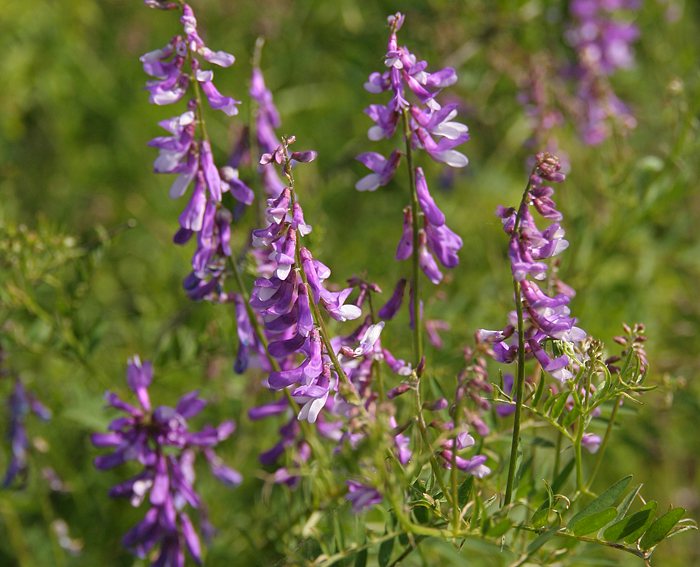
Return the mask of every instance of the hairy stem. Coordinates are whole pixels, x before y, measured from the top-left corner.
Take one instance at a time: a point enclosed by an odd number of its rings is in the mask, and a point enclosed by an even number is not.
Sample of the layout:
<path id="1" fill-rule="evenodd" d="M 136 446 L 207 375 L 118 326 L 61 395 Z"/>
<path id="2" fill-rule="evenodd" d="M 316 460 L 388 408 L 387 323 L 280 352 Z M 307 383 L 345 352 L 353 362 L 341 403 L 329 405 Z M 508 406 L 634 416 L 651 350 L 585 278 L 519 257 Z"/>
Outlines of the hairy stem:
<path id="1" fill-rule="evenodd" d="M 435 455 L 431 442 L 427 426 L 422 410 L 422 401 L 419 382 L 414 389 L 415 393 L 417 420 L 419 429 L 424 445 L 430 456 L 430 462 L 433 474 L 444 496 L 453 507 L 458 504 L 452 499 L 452 494 L 449 490 L 442 477 L 442 470 Z"/>
<path id="2" fill-rule="evenodd" d="M 514 291 L 514 296 L 517 318 L 518 348 L 517 365 L 517 376 L 514 388 L 516 406 L 514 416 L 514 420 L 506 490 L 504 500 L 504 506 L 510 505 L 512 497 L 520 430 L 521 415 L 523 403 L 525 368 L 524 321 L 520 282 L 513 277 Z M 522 213 L 525 206 L 530 187 L 529 180 L 517 211 L 511 239 L 518 239 Z"/>
<path id="3" fill-rule="evenodd" d="M 410 199 L 412 218 L 412 263 L 411 286 L 413 292 L 412 297 L 412 307 L 414 315 L 413 341 L 414 359 L 414 368 L 419 364 L 423 356 L 422 318 L 420 311 L 420 291 L 419 286 L 420 282 L 419 249 L 419 206 L 415 181 L 412 148 L 411 144 L 412 136 L 408 109 L 404 108 L 402 116 L 403 118 L 404 134 L 409 181 Z"/>
<path id="4" fill-rule="evenodd" d="M 380 361 L 373 357 L 372 364 L 372 369 L 376 382 L 378 398 L 381 403 L 386 400 L 385 390 L 384 385 Z M 368 289 L 367 296 L 372 324 L 377 324 L 378 320 L 372 297 L 372 291 Z"/>
<path id="5" fill-rule="evenodd" d="M 594 466 L 587 484 L 586 489 L 589 491 L 601 466 L 606 448 L 611 436 L 615 421 L 622 397 L 623 396 L 617 396 L 613 402 L 613 406 L 604 437 L 599 448 Z"/>

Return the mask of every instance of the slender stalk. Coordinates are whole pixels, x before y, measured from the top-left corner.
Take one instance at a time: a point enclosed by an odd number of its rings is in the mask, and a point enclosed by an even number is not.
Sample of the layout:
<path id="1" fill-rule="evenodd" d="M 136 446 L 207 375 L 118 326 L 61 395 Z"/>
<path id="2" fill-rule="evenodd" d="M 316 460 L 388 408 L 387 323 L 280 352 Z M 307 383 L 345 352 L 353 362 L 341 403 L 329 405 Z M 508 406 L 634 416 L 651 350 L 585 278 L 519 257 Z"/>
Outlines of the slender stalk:
<path id="1" fill-rule="evenodd" d="M 646 561 L 648 558 L 648 552 L 640 550 L 635 547 L 627 546 L 623 544 L 605 541 L 592 537 L 576 535 L 572 533 L 562 530 L 558 530 L 553 535 L 557 537 L 562 537 L 576 540 L 580 542 L 595 544 L 627 552 L 640 558 Z M 514 526 L 518 529 L 541 534 L 547 530 L 544 529 L 533 528 L 529 526 L 523 526 Z M 511 567 L 523 565 L 532 554 L 531 554 L 517 562 Z"/>
<path id="2" fill-rule="evenodd" d="M 239 267 L 233 258 L 229 256 L 227 261 L 236 281 L 239 292 L 242 296 L 247 314 L 257 338 L 264 349 L 265 355 L 272 369 L 278 372 L 281 368 L 279 363 L 269 351 L 267 338 L 250 304 L 250 295 L 244 283 Z M 306 422 L 301 422 L 301 427 L 305 437 L 323 465 L 327 465 L 330 461 L 325 449 L 316 435 L 316 430 Z M 196 114 L 201 134 L 203 139 L 209 141 L 207 130 L 202 111 L 202 97 L 199 85 L 195 78 L 191 76 L 196 103 Z M 284 389 L 284 393 L 289 404 L 295 414 L 299 414 L 300 408 L 288 389 Z M 188 59 L 192 56 L 188 53 Z"/>
<path id="3" fill-rule="evenodd" d="M 403 552 L 393 561 L 389 565 L 389 567 L 398 567 L 405 558 L 418 548 L 418 546 L 424 538 L 422 537 L 416 537 L 414 542 L 409 544 Z"/>
<path id="4" fill-rule="evenodd" d="M 576 476 L 577 489 L 582 493 L 587 492 L 583 482 L 582 453 L 582 440 L 584 428 L 583 425 L 582 418 L 579 418 L 574 445 Z"/>
<path id="5" fill-rule="evenodd" d="M 307 290 L 309 298 L 309 303 L 314 321 L 319 330 L 320 336 L 329 357 L 339 378 L 341 391 L 349 403 L 357 405 L 366 411 L 363 406 L 355 388 L 342 367 L 332 346 L 331 342 L 331 338 L 324 321 L 317 303 L 313 300 L 313 294 L 308 281 L 300 256 L 300 243 L 298 238 L 295 244 L 295 262 L 303 283 Z M 295 189 L 295 184 L 291 169 L 291 161 L 288 154 L 287 146 L 288 142 L 286 138 L 283 138 L 284 173 L 288 180 L 292 204 L 297 200 Z"/>
<path id="6" fill-rule="evenodd" d="M 380 361 L 375 358 L 372 362 L 372 369 L 376 382 L 378 397 L 379 401 L 382 402 L 386 400 L 386 397 Z M 372 324 L 375 324 L 379 321 L 373 304 L 372 291 L 368 289 L 367 292 L 367 296 Z"/>
<path id="7" fill-rule="evenodd" d="M 428 430 L 422 410 L 422 400 L 420 390 L 420 384 L 416 384 L 415 389 L 416 411 L 419 430 L 424 444 L 430 455 L 430 462 L 433 474 L 444 496 L 452 506 L 456 506 L 456 501 L 453 500 L 452 495 L 442 477 L 442 470 L 435 456 L 430 439 Z"/>
<path id="8" fill-rule="evenodd" d="M 457 456 L 457 437 L 461 421 L 462 397 L 460 394 L 460 381 L 459 376 L 456 378 L 455 397 L 455 404 L 453 420 L 453 429 L 452 452 L 450 476 L 452 499 L 452 529 L 455 534 L 458 532 L 461 518 L 461 512 L 459 503 L 458 490 L 457 468 L 456 464 Z"/>
<path id="9" fill-rule="evenodd" d="M 412 307 L 414 318 L 413 334 L 414 368 L 418 366 L 423 358 L 423 326 L 420 308 L 420 276 L 419 253 L 419 218 L 420 212 L 414 173 L 413 156 L 411 141 L 412 137 L 408 108 L 404 108 L 402 114 L 408 173 L 412 222 L 412 271 L 411 275 Z M 423 413 L 421 394 L 422 380 L 417 376 L 416 393 L 418 424 L 422 439 L 431 455 L 430 460 L 433 473 L 444 495 L 452 505 L 456 505 L 442 478 L 440 466 L 434 455 Z"/>
<path id="10" fill-rule="evenodd" d="M 525 368 L 524 322 L 520 282 L 513 277 L 514 291 L 514 296 L 517 318 L 518 346 L 517 369 L 517 376 L 514 388 L 516 405 L 514 419 L 508 474 L 504 502 L 504 506 L 510 505 L 512 497 L 520 429 L 521 414 L 523 403 Z M 528 181 L 518 209 L 511 238 L 516 240 L 519 236 L 520 224 L 524 207 L 530 187 L 530 182 Z"/>
<path id="11" fill-rule="evenodd" d="M 557 431 L 557 438 L 555 446 L 555 457 L 553 469 L 552 480 L 552 484 L 559 474 L 559 470 L 561 455 L 561 449 L 563 437 L 561 431 Z"/>
<path id="12" fill-rule="evenodd" d="M 521 290 L 519 281 L 514 280 L 514 288 L 516 307 L 518 334 L 518 348 L 517 377 L 515 387 L 515 396 L 516 406 L 515 410 L 512 436 L 511 449 L 506 489 L 504 501 L 504 506 L 509 505 L 512 499 L 513 488 L 519 439 L 524 383 L 524 366 L 525 360 L 523 331 L 524 327 L 522 304 L 520 293 Z"/>
<path id="13" fill-rule="evenodd" d="M 422 318 L 420 311 L 420 301 L 419 276 L 420 272 L 419 259 L 419 206 L 414 175 L 413 157 L 411 144 L 412 136 L 408 109 L 404 108 L 402 113 L 404 130 L 404 134 L 409 181 L 409 185 L 412 220 L 412 263 L 411 286 L 413 292 L 412 297 L 412 307 L 414 315 L 413 341 L 414 359 L 414 368 L 419 364 L 423 356 Z"/>
<path id="14" fill-rule="evenodd" d="M 349 558 L 360 552 L 399 536 L 404 532 L 400 531 L 394 531 L 360 545 L 354 546 L 336 553 L 333 555 L 321 558 L 321 562 L 313 564 L 319 567 L 329 567 L 332 565 L 336 565 L 340 560 Z"/>
<path id="15" fill-rule="evenodd" d="M 589 491 L 602 464 L 603 458 L 608 442 L 611 437 L 612 431 L 622 397 L 618 396 L 614 401 L 612 410 L 603 440 L 597 454 L 597 458 L 585 489 Z"/>

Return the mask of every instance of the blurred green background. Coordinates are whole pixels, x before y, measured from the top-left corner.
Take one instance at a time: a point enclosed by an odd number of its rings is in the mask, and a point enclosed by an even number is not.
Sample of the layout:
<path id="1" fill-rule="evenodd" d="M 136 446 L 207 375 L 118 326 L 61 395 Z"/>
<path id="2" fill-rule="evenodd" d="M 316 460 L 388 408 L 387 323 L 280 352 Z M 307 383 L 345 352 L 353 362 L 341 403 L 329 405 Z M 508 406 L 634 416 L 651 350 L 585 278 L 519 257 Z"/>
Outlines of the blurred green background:
<path id="1" fill-rule="evenodd" d="M 106 497 L 107 489 L 127 471 L 94 472 L 88 433 L 105 427 L 111 414 L 102 410 L 104 389 L 125 392 L 125 359 L 136 352 L 156 363 L 153 398 L 168 404 L 195 387 L 213 402 L 204 415 L 210 422 L 234 416 L 240 428 L 220 454 L 247 477 L 242 488 L 230 491 L 200 476 L 218 534 L 208 555 L 209 565 L 284 565 L 284 508 L 281 492 L 262 490 L 256 455 L 275 441 L 275 423 L 249 423 L 245 410 L 267 397 L 257 378 L 235 376 L 231 369 L 236 342 L 231 309 L 188 302 L 181 290 L 191 251 L 171 244 L 182 203 L 167 199 L 168 178 L 151 174 L 154 153 L 145 142 L 161 133 L 156 123 L 177 110 L 149 106 L 138 56 L 165 44 L 178 27 L 175 14 L 145 9 L 141 2 L 9 0 L 0 13 L 0 195 L 1 340 L 10 364 L 55 412 L 51 425 L 30 423 L 31 434 L 40 437 L 27 490 L 0 492 L 0 565 L 140 565 L 119 544 L 121 536 L 143 513 Z M 531 55 L 541 52 L 564 58 L 571 55 L 563 37 L 568 3 L 554 0 L 406 0 L 402 2 L 350 0 L 270 0 L 266 2 L 202 0 L 192 2 L 208 46 L 236 54 L 236 65 L 216 73 L 219 90 L 245 102 L 234 120 L 211 114 L 208 125 L 221 163 L 248 117 L 247 84 L 255 38 L 266 36 L 262 67 L 283 119 L 282 133 L 297 135 L 299 149 L 316 148 L 320 158 L 300 173 L 300 186 L 315 255 L 332 266 L 335 282 L 362 272 L 388 292 L 405 267 L 393 261 L 405 197 L 403 170 L 393 183 L 373 194 L 359 194 L 352 187 L 365 172 L 353 156 L 391 147 L 366 140 L 370 120 L 361 111 L 375 99 L 361 87 L 370 72 L 381 69 L 386 40 L 385 17 L 399 8 L 408 15 L 399 39 L 435 67 L 449 63 L 457 68 L 460 82 L 450 91 L 462 99 L 472 138 L 463 148 L 472 163 L 447 186 L 430 184 L 451 225 L 465 240 L 460 263 L 425 306 L 429 318 L 445 318 L 453 326 L 437 365 L 446 375 L 459 369 L 461 350 L 478 327 L 499 328 L 509 304 L 511 290 L 500 221 L 492 214 L 498 204 L 515 205 L 525 183 L 529 122 L 516 98 Z M 683 507 L 696 519 L 700 508 L 697 421 L 700 411 L 700 304 L 697 300 L 700 277 L 698 119 L 700 100 L 700 4 L 692 1 L 646 0 L 635 20 L 641 31 L 635 68 L 618 73 L 612 81 L 619 96 L 629 103 L 640 124 L 631 134 L 593 148 L 582 145 L 571 123 L 557 130 L 560 147 L 570 155 L 571 172 L 557 193 L 571 247 L 562 257 L 561 276 L 579 292 L 571 308 L 587 332 L 608 342 L 624 322 L 646 322 L 652 383 L 658 386 L 638 412 L 625 414 L 599 480 L 600 485 L 632 472 L 647 498 Z M 657 565 L 686 566 L 700 563 L 700 541 L 692 532 L 663 544 L 657 553 Z M 50 525 L 61 518 L 83 546 L 79 556 L 64 552 Z M 426 546 L 437 564 L 456 564 L 466 558 L 440 546 Z M 62 492 L 48 490 L 41 471 L 50 466 L 66 482 Z M 400 334 L 389 339 L 394 351 L 410 351 Z M 429 179 L 437 180 L 443 169 L 425 161 Z M 6 444 L 0 452 L 0 470 L 4 470 L 9 454 Z M 8 380 L 0 383 L 0 396 L 9 395 Z M 624 556 L 616 564 L 637 564 Z"/>

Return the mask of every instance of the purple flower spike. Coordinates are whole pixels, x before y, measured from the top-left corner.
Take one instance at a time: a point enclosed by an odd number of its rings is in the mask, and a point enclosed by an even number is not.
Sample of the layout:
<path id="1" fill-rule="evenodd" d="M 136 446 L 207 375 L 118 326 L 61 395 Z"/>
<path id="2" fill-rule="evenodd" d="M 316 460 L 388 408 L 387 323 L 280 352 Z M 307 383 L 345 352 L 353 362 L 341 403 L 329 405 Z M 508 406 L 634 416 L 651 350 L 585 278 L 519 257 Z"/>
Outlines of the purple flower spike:
<path id="1" fill-rule="evenodd" d="M 210 142 L 202 128 L 198 128 L 203 111 L 200 92 L 203 92 L 211 107 L 222 111 L 230 116 L 237 114 L 239 101 L 220 93 L 213 82 L 214 72 L 201 66 L 211 64 L 226 68 L 235 62 L 234 56 L 223 51 L 214 51 L 207 46 L 198 32 L 196 15 L 188 4 L 147 0 L 146 5 L 168 9 L 178 8 L 182 10 L 180 21 L 183 29 L 164 47 L 141 56 L 144 71 L 153 78 L 147 84 L 151 103 L 159 105 L 173 104 L 190 94 L 185 113 L 159 123 L 170 135 L 155 138 L 148 144 L 160 150 L 154 165 L 155 172 L 177 175 L 170 189 L 170 197 L 176 199 L 185 195 L 194 181 L 194 190 L 179 218 L 180 227 L 173 240 L 178 244 L 184 244 L 196 236 L 197 248 L 192 258 L 193 274 L 184 279 L 183 286 L 191 299 L 227 302 L 227 295 L 222 290 L 227 258 L 231 255 L 230 246 L 232 212 L 222 206 L 222 194 L 227 191 L 239 202 L 234 211 L 239 212 L 242 205 L 251 205 L 254 194 L 239 178 L 233 167 L 217 169 Z"/>
<path id="2" fill-rule="evenodd" d="M 404 15 L 397 13 L 389 18 L 390 33 L 384 60 L 387 71 L 372 73 L 365 85 L 366 90 L 375 94 L 390 92 L 392 96 L 385 105 L 373 104 L 366 108 L 365 112 L 375 124 L 368 130 L 368 137 L 373 141 L 393 137 L 400 120 L 406 120 L 406 139 L 414 150 L 423 150 L 434 160 L 459 169 L 468 164 L 468 158 L 456 149 L 470 138 L 467 126 L 455 121 L 458 105 L 454 103 L 442 106 L 436 101 L 441 89 L 455 83 L 458 79 L 453 68 L 447 68 L 432 72 L 427 71 L 428 63 L 420 60 L 405 47 L 399 46 L 397 34 L 404 21 Z M 445 225 L 445 217 L 430 193 L 422 167 L 417 167 L 414 172 L 416 193 L 421 213 L 405 208 L 403 229 L 396 253 L 396 260 L 405 260 L 415 254 L 423 271 L 433 284 L 438 284 L 443 278 L 436 261 L 451 269 L 459 263 L 457 254 L 463 241 Z M 362 153 L 356 158 L 373 172 L 356 182 L 356 190 L 373 191 L 389 182 L 395 173 L 400 156 L 395 150 L 388 158 L 373 152 Z M 421 229 L 421 244 L 414 250 L 414 226 Z"/>
<path id="3" fill-rule="evenodd" d="M 568 304 L 574 293 L 571 288 L 555 281 L 555 287 L 564 290 L 553 297 L 544 292 L 534 280 L 544 280 L 547 276 L 548 265 L 538 260 L 552 257 L 567 248 L 568 242 L 563 239 L 564 231 L 556 221 L 543 230 L 539 230 L 530 211 L 530 204 L 540 209 L 534 202 L 539 198 L 547 197 L 546 219 L 561 219 L 561 213 L 554 208 L 554 202 L 549 198 L 553 193 L 553 187 L 543 187 L 544 182 L 559 183 L 565 179 L 558 158 L 548 153 L 541 153 L 536 155 L 536 164 L 531 174 L 527 194 L 522 202 L 519 216 L 514 209 L 499 208 L 497 214 L 502 218 L 504 230 L 510 237 L 509 256 L 513 278 L 520 283 L 520 297 L 515 301 L 521 301 L 524 309 L 526 349 L 526 355 L 535 358 L 543 369 L 559 381 L 567 381 L 573 377 L 570 367 L 573 361 L 565 354 L 552 358 L 545 349 L 546 341 L 554 340 L 577 344 L 586 338 L 586 333 L 576 325 L 576 319 L 570 316 Z M 516 359 L 518 348 L 518 337 L 513 331 L 513 321 L 501 332 L 483 330 L 478 333 L 479 339 L 492 343 L 493 356 L 500 362 L 511 363 Z"/>
<path id="4" fill-rule="evenodd" d="M 142 466 L 142 470 L 110 491 L 111 496 L 129 499 L 134 507 L 148 501 L 149 507 L 142 520 L 125 535 L 122 543 L 140 557 L 145 557 L 155 546 L 160 546 L 159 555 L 152 564 L 165 566 L 184 565 L 186 548 L 197 564 L 201 562 L 201 548 L 198 535 L 186 510 L 187 505 L 203 513 L 203 505 L 194 488 L 194 462 L 197 452 L 203 453 L 215 477 L 231 487 L 241 483 L 241 475 L 225 465 L 214 452 L 213 448 L 232 434 L 234 427 L 233 422 L 225 422 L 217 427 L 206 426 L 200 431 L 191 431 L 187 420 L 200 413 L 206 403 L 194 392 L 184 395 L 174 408 L 159 406 L 152 410 L 147 390 L 152 380 L 152 368 L 149 362 L 142 363 L 136 355 L 128 363 L 127 382 L 139 401 L 140 407 L 131 406 L 112 394 L 107 395 L 110 405 L 126 413 L 125 417 L 116 418 L 109 427 L 110 433 L 97 433 L 92 435 L 92 442 L 97 447 L 110 447 L 113 453 L 95 458 L 95 466 L 99 469 L 109 469 L 129 461 L 136 461 Z"/>

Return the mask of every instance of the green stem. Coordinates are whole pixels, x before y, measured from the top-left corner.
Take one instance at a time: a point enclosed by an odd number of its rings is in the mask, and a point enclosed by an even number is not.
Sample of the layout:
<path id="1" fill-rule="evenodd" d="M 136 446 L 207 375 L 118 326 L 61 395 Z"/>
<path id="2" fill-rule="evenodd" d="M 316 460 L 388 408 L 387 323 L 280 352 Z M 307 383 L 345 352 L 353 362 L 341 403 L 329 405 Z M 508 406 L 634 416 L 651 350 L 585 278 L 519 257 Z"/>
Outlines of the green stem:
<path id="1" fill-rule="evenodd" d="M 374 374 L 376 380 L 377 390 L 379 402 L 382 402 L 386 400 L 385 390 L 384 385 L 381 366 L 380 362 L 375 357 L 372 362 L 372 371 Z M 372 291 L 368 289 L 367 292 L 368 303 L 369 307 L 372 324 L 377 324 L 378 320 L 375 309 L 374 308 L 372 296 Z"/>
<path id="2" fill-rule="evenodd" d="M 575 461 L 577 489 L 582 493 L 587 492 L 583 482 L 582 453 L 582 440 L 584 428 L 581 416 L 578 421 L 576 436 L 574 443 Z"/>
<path id="3" fill-rule="evenodd" d="M 513 488 L 519 439 L 524 383 L 524 335 L 523 337 L 524 325 L 521 296 L 520 295 L 520 283 L 514 279 L 514 287 L 516 306 L 518 334 L 518 348 L 517 377 L 515 387 L 515 396 L 516 406 L 515 410 L 512 437 L 511 448 L 506 489 L 504 501 L 504 506 L 509 505 L 512 499 Z"/>
<path id="4" fill-rule="evenodd" d="M 629 547 L 622 544 L 605 541 L 591 537 L 577 535 L 564 531 L 560 530 L 552 534 L 557 537 L 562 537 L 576 540 L 585 543 L 591 543 L 627 552 L 640 558 L 646 560 L 648 557 L 648 553 L 633 547 Z M 540 534 L 546 531 L 545 529 L 533 528 L 529 526 L 514 526 L 518 529 Z M 514 565 L 523 565 L 526 561 L 521 561 L 514 564 Z M 526 557 L 531 557 L 531 554 Z"/>
<path id="5" fill-rule="evenodd" d="M 329 567 L 337 564 L 343 559 L 347 559 L 360 552 L 399 536 L 404 532 L 400 531 L 394 531 L 386 534 L 380 537 L 367 542 L 361 545 L 350 547 L 331 556 L 326 557 L 319 563 L 315 563 L 312 565 L 319 567 Z"/>
<path id="6" fill-rule="evenodd" d="M 418 366 L 423 356 L 422 319 L 420 309 L 419 276 L 420 272 L 419 259 L 419 206 L 414 175 L 413 157 L 411 144 L 412 136 L 408 109 L 404 108 L 402 116 L 403 120 L 405 145 L 410 189 L 410 198 L 412 218 L 412 273 L 411 277 L 412 297 L 412 307 L 414 315 L 413 343 L 414 355 L 414 367 Z"/>
<path id="7" fill-rule="evenodd" d="M 552 480 L 552 484 L 556 479 L 559 472 L 560 461 L 561 455 L 561 448 L 563 436 L 560 430 L 557 433 L 557 438 L 555 448 L 555 457 L 553 469 Z"/>
<path id="8" fill-rule="evenodd" d="M 524 324 L 520 282 L 513 277 L 514 291 L 514 296 L 517 318 L 518 346 L 517 369 L 517 377 L 514 389 L 516 406 L 515 410 L 507 482 L 504 502 L 504 506 L 510 505 L 512 497 L 520 429 L 521 414 L 523 403 L 525 368 Z M 525 204 L 530 187 L 529 180 L 517 211 L 511 239 L 518 239 L 523 208 Z"/>
<path id="9" fill-rule="evenodd" d="M 336 372 L 339 378 L 340 383 L 339 388 L 348 402 L 362 408 L 363 412 L 366 411 L 354 386 L 343 369 L 331 344 L 331 338 L 317 304 L 314 300 L 313 293 L 310 287 L 307 276 L 300 258 L 300 242 L 297 238 L 295 245 L 295 262 L 309 297 L 309 303 L 314 321 L 319 330 L 319 334 Z M 292 205 L 296 202 L 297 198 L 296 196 L 294 178 L 292 174 L 290 158 L 288 154 L 287 139 L 283 137 L 284 173 L 288 180 Z"/>
<path id="10" fill-rule="evenodd" d="M 590 476 L 586 489 L 590 490 L 594 480 L 602 464 L 604 454 L 608 443 L 611 436 L 618 410 L 620 406 L 621 396 L 614 399 L 612 412 L 611 413 L 606 431 L 602 442 L 597 454 L 596 462 Z"/>
<path id="11" fill-rule="evenodd" d="M 442 477 L 442 470 L 437 460 L 431 443 L 427 426 L 422 410 L 422 400 L 420 390 L 420 385 L 419 383 L 415 385 L 416 412 L 419 430 L 424 444 L 430 456 L 430 462 L 433 474 L 444 496 L 453 507 L 458 504 L 452 498 L 452 494 L 448 489 Z"/>
<path id="12" fill-rule="evenodd" d="M 405 558 L 418 548 L 418 546 L 424 538 L 419 536 L 415 538 L 414 542 L 409 544 L 403 552 L 393 561 L 389 565 L 389 567 L 398 567 Z"/>
<path id="13" fill-rule="evenodd" d="M 243 280 L 239 269 L 235 261 L 230 256 L 227 259 L 235 278 L 239 291 L 243 298 L 247 314 L 257 338 L 263 347 L 267 360 L 274 371 L 279 371 L 280 367 L 279 363 L 270 353 L 268 347 L 268 342 L 263 330 L 250 304 L 249 294 Z M 316 435 L 316 430 L 309 425 L 308 422 L 302 421 L 300 425 L 306 439 L 321 462 L 325 467 L 330 461 L 324 447 L 320 442 Z M 299 405 L 293 398 L 288 388 L 283 390 L 286 398 L 295 415 L 299 413 L 300 409 Z"/>
<path id="14" fill-rule="evenodd" d="M 457 469 L 456 463 L 457 455 L 457 438 L 461 421 L 461 406 L 462 398 L 459 391 L 460 381 L 459 383 L 459 376 L 456 380 L 455 397 L 455 406 L 453 420 L 453 433 L 452 452 L 450 476 L 452 495 L 452 529 L 454 534 L 458 533 L 461 516 L 461 511 L 459 503 Z"/>

